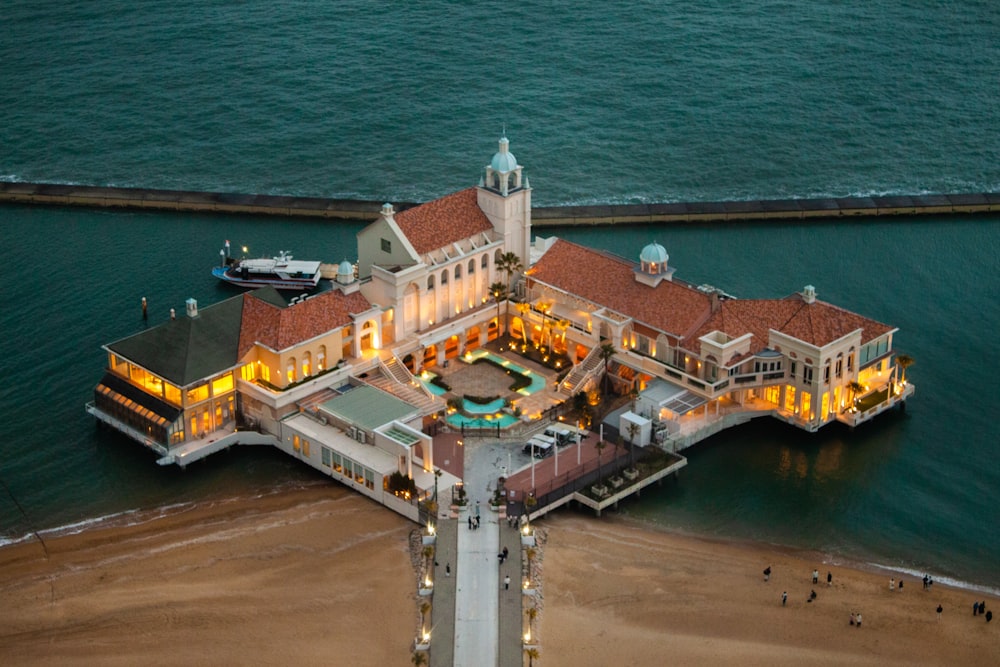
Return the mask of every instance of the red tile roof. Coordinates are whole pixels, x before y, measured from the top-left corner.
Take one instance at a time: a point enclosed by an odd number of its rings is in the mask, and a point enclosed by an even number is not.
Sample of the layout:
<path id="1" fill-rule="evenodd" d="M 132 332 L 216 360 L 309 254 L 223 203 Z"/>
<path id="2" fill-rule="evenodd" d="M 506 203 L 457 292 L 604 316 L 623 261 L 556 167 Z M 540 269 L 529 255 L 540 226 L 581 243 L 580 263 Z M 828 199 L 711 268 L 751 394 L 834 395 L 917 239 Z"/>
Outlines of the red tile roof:
<path id="1" fill-rule="evenodd" d="M 360 292 L 347 294 L 334 289 L 316 295 L 294 305 L 282 307 L 256 297 L 253 292 L 243 295 L 244 300 L 239 343 L 239 357 L 243 357 L 256 342 L 277 351 L 285 350 L 302 342 L 352 323 L 350 313 L 358 313 L 368 310 L 372 306 Z"/>
<path id="2" fill-rule="evenodd" d="M 808 305 L 797 293 L 782 299 L 727 300 L 720 303 L 720 309 L 691 335 L 686 342 L 689 349 L 700 351 L 700 344 L 697 339 L 715 330 L 721 331 L 734 338 L 752 332 L 751 352 L 758 352 L 768 346 L 769 332 L 773 329 L 807 343 L 819 347 L 830 343 L 858 329 L 862 330 L 862 345 L 890 331 L 892 327 L 819 300 Z"/>
<path id="3" fill-rule="evenodd" d="M 477 188 L 472 187 L 426 203 L 399 213 L 394 216 L 395 221 L 414 248 L 420 254 L 431 252 L 450 244 L 493 229 L 493 225 L 478 205 Z"/>
<path id="4" fill-rule="evenodd" d="M 709 296 L 683 284 L 664 280 L 654 287 L 637 282 L 634 275 L 638 265 L 559 238 L 528 272 L 529 279 L 541 282 L 623 314 L 660 331 L 680 336 L 687 334 L 707 318 L 712 310 Z"/>

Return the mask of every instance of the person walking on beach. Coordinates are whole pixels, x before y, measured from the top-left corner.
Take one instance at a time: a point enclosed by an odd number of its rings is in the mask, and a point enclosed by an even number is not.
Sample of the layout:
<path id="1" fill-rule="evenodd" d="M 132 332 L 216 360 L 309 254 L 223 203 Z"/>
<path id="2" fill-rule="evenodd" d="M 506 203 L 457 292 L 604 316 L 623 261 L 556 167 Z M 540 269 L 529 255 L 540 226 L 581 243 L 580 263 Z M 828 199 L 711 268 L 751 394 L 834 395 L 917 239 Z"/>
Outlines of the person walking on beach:
<path id="1" fill-rule="evenodd" d="M 787 598 L 787 591 L 783 591 L 781 598 L 782 602 L 782 606 L 786 606 Z"/>
<path id="2" fill-rule="evenodd" d="M 849 624 L 852 626 L 856 626 L 856 615 L 853 611 L 850 616 L 850 620 Z"/>
<path id="3" fill-rule="evenodd" d="M 901 578 L 898 583 L 898 590 L 901 592 L 903 588 L 903 581 Z"/>
<path id="4" fill-rule="evenodd" d="M 943 610 L 943 607 L 940 603 L 936 608 L 937 616 L 938 620 L 940 620 Z"/>
<path id="5" fill-rule="evenodd" d="M 765 582 L 769 581 L 769 580 L 771 573 L 771 568 L 769 565 L 768 567 L 764 569 L 763 573 Z"/>
<path id="6" fill-rule="evenodd" d="M 860 628 L 862 623 L 862 615 L 859 611 L 856 616 L 856 627 Z"/>
<path id="7" fill-rule="evenodd" d="M 985 612 L 986 623 L 987 621 L 987 623 L 991 622 L 993 615 L 992 610 Z"/>
<path id="8" fill-rule="evenodd" d="M 451 570 L 450 567 L 450 562 L 449 562 L 447 563 L 446 564 L 446 577 L 450 577 Z"/>
<path id="9" fill-rule="evenodd" d="M 832 584 L 832 573 L 828 570 L 827 577 L 827 584 L 829 588 Z"/>
<path id="10" fill-rule="evenodd" d="M 974 601 L 973 606 L 973 616 L 977 616 L 979 609 L 979 603 L 978 601 Z"/>
<path id="11" fill-rule="evenodd" d="M 894 592 L 895 588 L 895 579 L 891 577 L 889 581 L 889 590 Z"/>
<path id="12" fill-rule="evenodd" d="M 812 573 L 812 581 L 813 585 L 818 583 L 819 575 L 818 570 L 814 569 Z"/>

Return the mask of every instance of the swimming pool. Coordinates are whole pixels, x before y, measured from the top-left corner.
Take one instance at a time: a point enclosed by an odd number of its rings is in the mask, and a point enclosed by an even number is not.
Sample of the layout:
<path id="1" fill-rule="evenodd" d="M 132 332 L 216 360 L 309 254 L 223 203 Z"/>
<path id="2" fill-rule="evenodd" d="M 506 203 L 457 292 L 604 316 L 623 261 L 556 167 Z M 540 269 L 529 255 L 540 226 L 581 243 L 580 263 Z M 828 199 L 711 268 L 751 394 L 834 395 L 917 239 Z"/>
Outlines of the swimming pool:
<path id="1" fill-rule="evenodd" d="M 456 412 L 446 418 L 447 423 L 455 427 L 484 428 L 502 428 L 506 428 L 518 422 L 518 418 L 512 415 L 506 414 L 502 414 L 498 417 L 492 415 L 472 417 Z"/>

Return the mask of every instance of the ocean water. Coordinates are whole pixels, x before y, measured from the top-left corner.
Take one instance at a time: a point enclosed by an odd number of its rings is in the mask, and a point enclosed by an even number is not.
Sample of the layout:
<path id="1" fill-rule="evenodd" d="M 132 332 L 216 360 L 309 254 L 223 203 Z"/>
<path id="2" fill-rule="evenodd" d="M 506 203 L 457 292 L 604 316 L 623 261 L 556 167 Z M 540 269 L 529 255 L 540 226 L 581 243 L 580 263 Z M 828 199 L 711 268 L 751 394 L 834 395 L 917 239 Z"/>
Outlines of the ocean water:
<path id="1" fill-rule="evenodd" d="M 985 0 L 807 3 L 718 0 L 703 2 L 548 3 L 544 8 L 439 1 L 396 6 L 365 2 L 15 2 L 6 3 L 0 33 L 0 179 L 365 198 L 380 201 L 423 201 L 475 184 L 504 129 L 541 205 L 1000 190 L 1000 142 L 995 63 L 1000 62 L 1000 5 Z M 780 296 L 814 284 L 822 298 L 899 327 L 895 345 L 917 359 L 909 374 L 918 389 L 906 412 L 890 414 L 853 432 L 834 426 L 812 436 L 764 419 L 694 447 L 681 481 L 626 507 L 627 514 L 669 529 L 792 545 L 1000 589 L 1000 515 L 988 361 L 1000 323 L 1000 217 L 928 219 L 539 230 L 634 257 L 652 239 L 666 246 L 680 277 L 746 297 Z M 94 425 L 83 409 L 104 367 L 101 345 L 142 329 L 138 300 L 148 297 L 152 324 L 192 296 L 207 305 L 232 294 L 208 275 L 225 238 L 263 254 L 287 248 L 301 258 L 352 259 L 358 223 L 13 207 L 0 208 L 0 238 L 10 257 L 0 268 L 7 294 L 0 329 L 10 351 L 0 359 L 0 536 L 13 541 L 33 530 L 85 525 L 105 515 L 125 520 L 206 499 L 260 493 L 322 481 L 275 452 L 251 449 L 219 455 L 184 471 L 156 466 L 152 454 Z"/>

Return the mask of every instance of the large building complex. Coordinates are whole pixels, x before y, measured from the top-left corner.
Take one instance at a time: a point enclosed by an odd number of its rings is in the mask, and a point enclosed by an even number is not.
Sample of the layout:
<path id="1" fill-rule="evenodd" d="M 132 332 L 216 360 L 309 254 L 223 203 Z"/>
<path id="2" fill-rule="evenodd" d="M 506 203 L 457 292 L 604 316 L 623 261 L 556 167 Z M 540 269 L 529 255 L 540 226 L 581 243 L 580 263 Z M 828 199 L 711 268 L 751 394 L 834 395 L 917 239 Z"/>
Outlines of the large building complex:
<path id="1" fill-rule="evenodd" d="M 558 239 L 531 238 L 531 186 L 504 138 L 475 186 L 401 212 L 385 203 L 378 219 L 357 234 L 357 264 L 342 263 L 330 290 L 289 299 L 272 288 L 258 289 L 204 308 L 189 299 L 185 315 L 105 346 L 108 367 L 87 410 L 94 416 L 160 454 L 160 463 L 182 465 L 235 444 L 271 444 L 415 520 L 417 501 L 439 482 L 447 488 L 456 478 L 436 475 L 432 445 L 446 405 L 413 374 L 433 369 L 501 337 L 522 345 L 539 345 L 566 357 L 570 366 L 551 390 L 562 399 L 593 390 L 601 380 L 635 396 L 635 418 L 643 422 L 642 440 L 675 451 L 753 416 L 767 413 L 811 432 L 835 420 L 854 426 L 906 399 L 913 391 L 893 361 L 894 328 L 819 300 L 813 286 L 779 299 L 741 300 L 708 285 L 694 286 L 676 279 L 665 248 L 654 242 L 634 261 Z M 529 424 L 541 415 L 528 410 L 517 424 Z"/>

